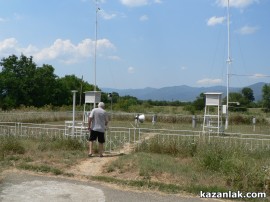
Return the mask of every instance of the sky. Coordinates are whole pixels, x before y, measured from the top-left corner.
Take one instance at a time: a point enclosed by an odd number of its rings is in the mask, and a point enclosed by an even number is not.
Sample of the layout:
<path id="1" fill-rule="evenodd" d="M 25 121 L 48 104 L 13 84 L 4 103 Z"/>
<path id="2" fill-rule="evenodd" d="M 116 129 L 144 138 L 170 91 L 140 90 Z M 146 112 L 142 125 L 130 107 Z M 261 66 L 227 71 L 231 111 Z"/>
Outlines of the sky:
<path id="1" fill-rule="evenodd" d="M 227 0 L 71 0 L 0 0 L 0 59 L 5 58 L 13 54 L 19 56 L 23 54 L 29 57 L 33 56 L 34 62 L 40 67 L 44 64 L 53 65 L 56 76 L 74 75 L 101 88 L 133 89 L 150 87 L 157 88 L 185 85 L 196 87 L 203 87 L 219 85 L 227 86 L 227 70 L 229 70 L 229 86 L 236 87 L 244 87 L 259 82 L 269 82 L 270 76 L 270 0 L 230 0 L 229 18 L 230 50 L 228 54 Z M 228 56 L 230 56 L 232 63 L 227 65 Z"/>

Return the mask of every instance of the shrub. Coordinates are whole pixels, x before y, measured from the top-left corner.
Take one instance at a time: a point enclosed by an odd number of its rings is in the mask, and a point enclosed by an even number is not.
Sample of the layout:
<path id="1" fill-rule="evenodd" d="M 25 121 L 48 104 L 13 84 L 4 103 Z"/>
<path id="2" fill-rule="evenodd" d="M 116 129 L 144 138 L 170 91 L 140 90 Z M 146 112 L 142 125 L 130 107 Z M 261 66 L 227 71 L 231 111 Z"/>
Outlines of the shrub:
<path id="1" fill-rule="evenodd" d="M 186 157 L 189 156 L 193 156 L 195 155 L 197 151 L 197 147 L 198 143 L 196 141 L 192 140 L 179 140 L 176 138 L 170 138 L 169 140 L 163 141 L 158 139 L 158 137 L 157 137 L 149 139 L 144 141 L 137 147 L 136 151 L 148 152 L 160 154 L 167 154 L 175 156 L 182 156 Z"/>
<path id="2" fill-rule="evenodd" d="M 64 138 L 62 139 L 54 139 L 51 146 L 52 146 L 52 149 L 63 150 L 81 150 L 83 149 L 83 145 L 78 139 L 72 138 Z"/>
<path id="3" fill-rule="evenodd" d="M 0 148 L 0 152 L 1 156 L 3 156 L 7 154 L 23 154 L 25 153 L 25 149 L 22 145 L 19 140 L 14 137 L 7 137 L 5 138 L 1 138 Z"/>

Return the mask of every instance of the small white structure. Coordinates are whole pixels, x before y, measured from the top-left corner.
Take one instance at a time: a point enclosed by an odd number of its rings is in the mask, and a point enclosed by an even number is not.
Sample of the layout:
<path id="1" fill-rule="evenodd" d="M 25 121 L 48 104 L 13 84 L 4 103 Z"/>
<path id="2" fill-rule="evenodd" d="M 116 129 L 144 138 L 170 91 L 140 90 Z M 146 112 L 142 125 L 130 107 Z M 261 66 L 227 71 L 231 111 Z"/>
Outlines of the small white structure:
<path id="1" fill-rule="evenodd" d="M 222 128 L 222 108 L 221 104 L 222 98 L 222 93 L 218 92 L 206 92 L 208 93 L 204 93 L 205 97 L 205 108 L 203 124 L 203 132 L 207 132 L 205 131 L 211 132 L 215 132 L 220 133 Z"/>
<path id="2" fill-rule="evenodd" d="M 99 103 L 101 100 L 101 92 L 99 91 L 89 91 L 85 92 L 85 99 L 83 117 L 83 121 L 75 121 L 75 95 L 77 91 L 72 91 L 73 93 L 73 120 L 71 121 L 65 121 L 65 135 L 68 136 L 80 136 L 81 138 L 85 137 L 85 136 L 88 132 L 87 127 L 88 129 L 88 119 L 91 109 L 91 107 L 87 113 L 86 111 L 86 104 L 93 104 L 93 107 L 95 107 L 97 103 Z"/>
<path id="3" fill-rule="evenodd" d="M 96 104 L 100 102 L 101 100 L 101 92 L 99 91 L 86 91 L 85 94 L 84 112 L 83 119 L 83 123 L 87 123 L 88 121 L 89 112 L 91 111 L 91 107 L 90 109 L 87 113 L 86 111 L 86 104 L 91 104 L 89 105 L 93 104 L 93 108 L 95 108 Z"/>

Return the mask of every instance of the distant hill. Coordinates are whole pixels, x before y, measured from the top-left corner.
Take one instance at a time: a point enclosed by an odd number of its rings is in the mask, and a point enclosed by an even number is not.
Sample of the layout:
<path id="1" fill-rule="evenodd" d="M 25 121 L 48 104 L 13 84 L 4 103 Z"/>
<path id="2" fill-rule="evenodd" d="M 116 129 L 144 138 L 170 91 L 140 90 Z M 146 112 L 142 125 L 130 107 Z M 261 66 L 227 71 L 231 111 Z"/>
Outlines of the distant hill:
<path id="1" fill-rule="evenodd" d="M 224 98 L 226 95 L 226 87 L 224 86 L 201 87 L 192 87 L 185 85 L 180 85 L 182 86 L 177 86 L 158 88 L 154 88 L 132 89 L 120 89 L 106 88 L 102 88 L 102 91 L 107 93 L 112 92 L 116 92 L 121 96 L 123 96 L 128 95 L 133 96 L 141 100 L 156 100 L 173 101 L 178 100 L 183 102 L 188 101 L 194 101 L 198 95 L 199 96 L 201 93 L 210 92 L 222 92 Z M 262 88 L 266 83 L 261 82 L 248 86 L 244 86 L 251 88 L 253 91 L 255 99 L 255 101 L 258 101 L 262 99 Z M 241 92 L 242 88 L 240 88 L 230 87 L 230 92 Z"/>

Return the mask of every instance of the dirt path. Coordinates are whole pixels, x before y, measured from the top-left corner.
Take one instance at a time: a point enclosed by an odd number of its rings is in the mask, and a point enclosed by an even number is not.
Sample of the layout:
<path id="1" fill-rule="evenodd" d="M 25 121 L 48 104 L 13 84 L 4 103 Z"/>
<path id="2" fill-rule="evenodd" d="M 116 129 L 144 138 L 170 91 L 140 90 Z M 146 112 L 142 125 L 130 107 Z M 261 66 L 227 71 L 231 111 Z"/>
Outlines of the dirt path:
<path id="1" fill-rule="evenodd" d="M 117 159 L 119 157 L 117 156 L 107 155 L 105 154 L 103 158 L 96 156 L 94 156 L 85 160 L 81 162 L 77 165 L 68 170 L 69 173 L 73 173 L 74 175 L 91 176 L 97 176 L 102 174 L 103 173 L 103 169 L 105 165 Z"/>
<path id="2" fill-rule="evenodd" d="M 123 148 L 118 153 L 114 154 L 104 154 L 104 157 L 99 157 L 98 154 L 94 155 L 92 156 L 94 157 L 90 157 L 87 159 L 82 161 L 77 165 L 67 170 L 65 172 L 72 173 L 77 176 L 96 176 L 100 175 L 104 173 L 103 170 L 105 166 L 111 162 L 115 161 L 120 156 L 126 154 L 128 154 L 134 150 L 134 146 L 130 144 L 125 144 Z"/>
<path id="3" fill-rule="evenodd" d="M 103 170 L 106 165 L 113 161 L 114 161 L 120 156 L 124 154 L 128 154 L 135 150 L 135 144 L 126 143 L 123 147 L 118 153 L 114 154 L 105 154 L 102 158 L 97 155 L 89 158 L 83 161 L 82 161 L 77 165 L 68 170 L 67 171 L 67 172 L 72 173 L 77 176 L 96 176 L 100 175 L 104 173 Z M 149 139 L 154 137 L 156 134 L 148 133 L 144 138 L 144 140 L 149 140 Z"/>

